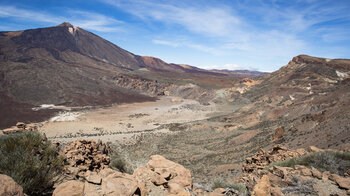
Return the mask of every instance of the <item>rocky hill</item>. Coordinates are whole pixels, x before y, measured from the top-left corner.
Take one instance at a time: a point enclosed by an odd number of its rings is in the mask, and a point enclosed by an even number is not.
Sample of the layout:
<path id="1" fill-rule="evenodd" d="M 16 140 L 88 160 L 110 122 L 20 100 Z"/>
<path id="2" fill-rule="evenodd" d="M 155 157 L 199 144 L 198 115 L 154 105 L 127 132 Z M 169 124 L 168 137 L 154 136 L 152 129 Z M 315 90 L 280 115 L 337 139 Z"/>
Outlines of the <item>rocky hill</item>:
<path id="1" fill-rule="evenodd" d="M 270 149 L 276 144 L 282 144 L 291 149 L 304 148 L 315 145 L 319 148 L 349 149 L 350 139 L 350 126 L 349 122 L 350 116 L 349 100 L 350 93 L 349 89 L 350 60 L 320 58 L 301 55 L 292 59 L 288 64 L 277 71 L 256 79 L 243 79 L 236 83 L 232 87 L 216 91 L 217 96 L 226 101 L 226 107 L 232 108 L 231 112 L 200 121 L 178 125 L 173 130 L 171 135 L 152 136 L 145 136 L 139 139 L 135 145 L 129 145 L 124 148 L 128 156 L 148 156 L 152 154 L 160 154 L 178 162 L 191 170 L 196 181 L 206 184 L 210 179 L 216 179 L 230 184 L 241 173 L 240 165 L 245 158 L 257 152 L 259 148 Z"/>
<path id="2" fill-rule="evenodd" d="M 6 113 L 6 116 L 1 116 L 0 127 L 6 127 L 18 121 L 29 121 L 42 120 L 51 115 L 51 111 L 32 112 L 30 108 L 44 104 L 50 104 L 70 106 L 81 106 L 104 105 L 115 103 L 138 102 L 155 100 L 154 95 L 148 93 L 148 89 L 140 88 L 136 91 L 120 83 L 116 84 L 115 78 L 122 73 L 124 77 L 131 77 L 140 80 L 148 79 L 153 84 L 167 87 L 169 83 L 184 84 L 193 83 L 207 87 L 227 85 L 231 85 L 233 79 L 241 76 L 231 76 L 184 65 L 169 64 L 157 58 L 138 56 L 127 51 L 90 32 L 66 22 L 54 27 L 7 32 L 0 32 L 0 105 L 0 114 Z"/>
<path id="3" fill-rule="evenodd" d="M 251 111 L 259 112 L 264 111 L 259 115 L 260 121 L 268 122 L 267 124 L 283 127 L 284 131 L 278 140 L 291 147 L 316 145 L 323 148 L 334 147 L 344 147 L 348 145 L 349 141 L 349 130 L 350 126 L 349 121 L 349 101 L 348 97 L 350 94 L 349 88 L 350 82 L 350 60 L 317 58 L 304 55 L 300 55 L 292 59 L 287 66 L 282 67 L 281 69 L 264 77 L 261 83 L 254 86 L 242 96 L 248 98 L 253 104 Z"/>

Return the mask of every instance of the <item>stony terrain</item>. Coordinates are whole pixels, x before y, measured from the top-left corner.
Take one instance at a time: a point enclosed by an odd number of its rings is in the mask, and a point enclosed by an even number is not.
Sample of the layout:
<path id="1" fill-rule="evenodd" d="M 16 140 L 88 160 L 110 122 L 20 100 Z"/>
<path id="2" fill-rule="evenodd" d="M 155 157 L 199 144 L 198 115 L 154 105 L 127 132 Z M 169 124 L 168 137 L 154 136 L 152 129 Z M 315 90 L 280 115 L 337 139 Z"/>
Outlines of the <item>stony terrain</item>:
<path id="1" fill-rule="evenodd" d="M 219 195 L 223 192 L 227 195 L 245 194 L 231 188 L 243 185 L 245 190 L 254 195 L 349 195 L 349 171 L 319 168 L 304 165 L 280 166 L 281 162 L 301 159 L 319 152 L 333 152 L 346 160 L 350 148 L 350 59 L 329 59 L 300 55 L 295 57 L 285 66 L 279 70 L 269 74 L 242 71 L 238 72 L 212 70 L 208 71 L 185 65 L 170 64 L 153 57 L 141 57 L 128 52 L 80 28 L 65 23 L 56 27 L 14 32 L 0 32 L 0 107 L 0 128 L 4 128 L 0 135 L 31 131 L 38 131 L 57 144 L 66 158 L 66 177 L 57 188 L 54 195 L 64 195 L 74 190 L 87 195 L 116 194 L 119 190 L 127 191 L 119 194 L 128 195 L 149 193 L 156 195 L 174 194 L 183 195 Z M 112 170 L 110 149 L 124 159 L 129 173 Z M 10 181 L 11 190 L 21 195 L 21 189 Z M 51 43 L 55 39 L 61 40 L 60 44 Z M 348 161 L 343 166 L 349 169 Z M 333 161 L 330 165 L 339 164 Z"/>
<path id="2" fill-rule="evenodd" d="M 90 195 L 94 196 L 103 195 L 119 195 L 123 196 L 146 195 L 154 196 L 165 195 L 182 195 L 187 196 L 194 195 L 203 196 L 236 195 L 240 193 L 237 190 L 231 189 L 217 189 L 213 192 L 195 187 L 193 184 L 190 171 L 181 165 L 166 159 L 159 155 L 153 155 L 145 166 L 139 167 L 132 172 L 132 174 L 124 173 L 115 169 L 110 169 L 110 147 L 101 141 L 87 140 L 78 139 L 66 145 L 60 152 L 68 163 L 65 167 L 65 176 L 56 184 L 52 196 L 81 195 Z M 20 196 L 24 195 L 21 187 L 9 177 L 5 175 L 0 175 L 0 195 L 16 195 Z"/>
<path id="3" fill-rule="evenodd" d="M 55 143 L 65 160 L 64 175 L 56 184 L 52 196 L 77 195 L 123 195 L 127 196 L 138 195 L 165 195 L 192 196 L 248 195 L 261 196 L 272 195 L 276 196 L 291 195 L 348 195 L 350 191 L 350 151 L 339 151 L 332 149 L 325 150 L 312 146 L 306 149 L 302 148 L 292 150 L 280 145 L 275 145 L 269 152 L 261 149 L 254 155 L 245 159 L 245 163 L 241 165 L 242 173 L 233 185 L 217 184 L 215 188 L 206 188 L 193 182 L 191 171 L 182 166 L 159 155 L 152 155 L 145 166 L 140 166 L 129 173 L 124 172 L 122 164 L 112 165 L 115 158 L 111 153 L 114 149 L 101 141 L 79 139 L 69 143 L 62 148 L 59 143 Z M 23 195 L 23 189 L 7 175 L 0 175 L 0 195 Z M 319 158 L 326 155 L 328 159 L 322 161 L 335 161 L 328 155 L 334 155 L 346 162 L 332 165 L 328 163 L 319 163 Z M 316 158 L 311 158 L 317 154 Z"/>
<path id="4" fill-rule="evenodd" d="M 349 149 L 349 143 L 349 81 L 349 60 L 330 60 L 306 56 L 297 56 L 289 64 L 278 71 L 257 79 L 243 79 L 234 84 L 231 88 L 215 89 L 202 91 L 191 85 L 186 89 L 184 85 L 182 90 L 166 92 L 160 100 L 153 102 L 85 110 L 74 121 L 47 122 L 40 125 L 39 129 L 53 140 L 68 142 L 80 137 L 103 140 L 113 142 L 129 163 L 133 169 L 145 164 L 151 155 L 158 154 L 183 165 L 191 170 L 195 182 L 210 187 L 214 180 L 234 183 L 241 172 L 240 165 L 246 157 L 251 155 L 261 148 L 270 149 L 275 143 L 280 143 L 294 149 L 312 145 L 323 148 Z M 189 98 L 197 101 L 167 96 L 180 91 Z M 141 84 L 138 80 L 133 80 Z"/>
<path id="5" fill-rule="evenodd" d="M 273 164 L 290 159 L 317 153 L 340 153 L 331 149 L 325 150 L 312 146 L 307 149 L 299 148 L 301 149 L 292 150 L 280 145 L 276 145 L 269 151 L 265 151 L 261 148 L 258 153 L 251 157 L 248 157 L 243 165 L 242 169 L 243 173 L 240 181 L 244 182 L 252 194 L 253 195 L 312 195 L 346 195 L 350 194 L 350 165 L 346 164 L 344 166 L 346 171 L 334 170 L 338 173 L 332 173 L 328 170 L 319 170 L 320 168 L 309 167 L 302 165 L 286 166 L 286 167 L 275 165 Z M 336 164 L 329 167 L 336 168 Z M 350 152 L 345 152 L 349 156 Z M 350 157 L 346 158 L 349 162 Z M 319 162 L 324 160 L 315 160 Z"/>

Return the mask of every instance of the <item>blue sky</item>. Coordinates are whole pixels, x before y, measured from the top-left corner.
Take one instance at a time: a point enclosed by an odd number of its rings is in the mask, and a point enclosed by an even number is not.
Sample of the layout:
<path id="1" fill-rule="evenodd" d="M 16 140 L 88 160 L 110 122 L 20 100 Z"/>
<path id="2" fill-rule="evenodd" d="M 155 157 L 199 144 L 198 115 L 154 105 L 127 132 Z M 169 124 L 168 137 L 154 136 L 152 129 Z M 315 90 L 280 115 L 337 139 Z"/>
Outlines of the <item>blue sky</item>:
<path id="1" fill-rule="evenodd" d="M 274 71 L 287 64 L 292 57 L 301 54 L 331 58 L 350 58 L 350 0 L 190 0 L 73 0 L 15 0 L 0 0 L 0 31 L 17 30 L 54 26 L 66 21 L 90 31 L 135 54 L 153 56 L 163 59 L 167 62 L 188 64 L 203 68 L 234 69 L 246 69 L 264 71 Z"/>

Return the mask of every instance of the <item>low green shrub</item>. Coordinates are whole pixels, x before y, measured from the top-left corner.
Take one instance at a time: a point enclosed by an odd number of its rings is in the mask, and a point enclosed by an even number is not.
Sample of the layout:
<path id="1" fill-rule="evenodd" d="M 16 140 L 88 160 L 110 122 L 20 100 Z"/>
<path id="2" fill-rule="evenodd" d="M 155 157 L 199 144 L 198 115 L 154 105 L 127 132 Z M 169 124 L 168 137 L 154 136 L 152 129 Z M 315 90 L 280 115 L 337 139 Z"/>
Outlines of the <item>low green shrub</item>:
<path id="1" fill-rule="evenodd" d="M 25 193 L 29 195 L 44 195 L 50 192 L 55 182 L 63 172 L 63 166 L 64 162 L 63 157 L 59 156 L 56 148 L 43 136 L 37 132 L 26 132 L 22 133 L 18 133 L 9 135 L 0 135 L 0 173 L 10 176 L 20 185 L 21 185 Z"/>
<path id="2" fill-rule="evenodd" d="M 125 173 L 132 173 L 130 166 L 122 156 L 118 153 L 116 149 L 114 149 L 111 154 L 110 157 L 111 160 L 109 166 L 110 167 L 113 169 L 118 170 L 121 172 Z"/>
<path id="3" fill-rule="evenodd" d="M 222 181 L 221 179 L 215 179 L 213 182 L 212 186 L 212 190 L 216 189 L 217 188 L 231 188 L 240 192 L 240 194 L 245 195 L 247 194 L 246 189 L 246 185 L 243 183 L 230 184 Z"/>
<path id="4" fill-rule="evenodd" d="M 111 159 L 111 161 L 109 165 L 112 169 L 120 170 L 118 171 L 122 172 L 126 172 L 128 171 L 127 166 L 127 164 L 125 160 L 119 157 L 112 156 Z"/>
<path id="5" fill-rule="evenodd" d="M 228 185 L 221 180 L 219 179 L 215 179 L 213 182 L 212 188 L 213 190 L 217 188 L 226 188 Z"/>
<path id="6" fill-rule="evenodd" d="M 293 167 L 296 165 L 302 165 L 310 167 L 313 167 L 323 172 L 324 171 L 328 171 L 335 174 L 344 175 L 345 172 L 350 169 L 350 152 L 338 152 L 328 151 L 325 151 L 321 152 L 315 152 L 311 153 L 298 157 L 291 158 L 284 161 L 276 162 L 272 163 L 264 169 L 269 169 L 269 168 L 274 166 L 289 167 Z"/>

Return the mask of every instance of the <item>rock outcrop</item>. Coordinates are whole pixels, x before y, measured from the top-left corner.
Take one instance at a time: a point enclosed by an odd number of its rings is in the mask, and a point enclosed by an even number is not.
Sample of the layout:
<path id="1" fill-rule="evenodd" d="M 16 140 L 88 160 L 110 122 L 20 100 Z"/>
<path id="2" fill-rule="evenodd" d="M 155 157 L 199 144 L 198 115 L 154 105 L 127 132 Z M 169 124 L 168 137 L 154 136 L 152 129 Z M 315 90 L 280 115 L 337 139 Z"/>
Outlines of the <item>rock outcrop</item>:
<path id="1" fill-rule="evenodd" d="M 11 134 L 20 132 L 31 131 L 37 131 L 38 129 L 37 125 L 35 124 L 26 124 L 22 122 L 18 122 L 17 121 L 16 126 L 13 126 L 9 128 L 2 130 L 2 133 L 5 134 Z"/>
<path id="2" fill-rule="evenodd" d="M 104 144 L 100 141 L 78 139 L 70 143 L 64 148 L 62 152 L 69 164 L 65 167 L 68 176 L 74 176 L 73 180 L 66 181 L 58 185 L 53 193 L 54 196 L 72 195 L 101 196 L 123 195 L 127 196 L 140 195 L 179 195 L 186 196 L 197 195 L 201 196 L 212 195 L 236 195 L 239 193 L 232 189 L 218 189 L 214 192 L 210 192 L 195 188 L 192 181 L 191 172 L 179 164 L 169 160 L 159 155 L 153 155 L 145 166 L 139 167 L 134 170 L 133 174 L 123 173 L 112 169 L 108 167 L 110 160 L 108 155 L 111 151 L 108 145 Z"/>
<path id="3" fill-rule="evenodd" d="M 63 149 L 62 153 L 69 165 L 65 166 L 66 173 L 79 178 L 84 178 L 86 172 L 91 172 L 97 172 L 105 168 L 110 162 L 110 158 L 108 155 L 110 152 L 110 147 L 102 142 L 101 140 L 96 141 L 90 140 L 79 139 L 70 143 Z"/>
<path id="4" fill-rule="evenodd" d="M 54 192 L 53 196 L 68 195 L 131 195 L 164 195 L 168 194 L 181 195 L 190 195 L 190 192 L 193 188 L 190 171 L 184 168 L 183 166 L 166 159 L 159 155 L 152 155 L 146 167 L 140 167 L 136 169 L 132 175 L 126 173 L 122 173 L 109 168 L 105 165 L 98 170 L 92 171 L 88 170 L 85 172 L 80 170 L 79 174 L 81 181 L 76 180 L 68 181 L 57 186 Z M 92 145 L 86 141 L 79 140 L 70 144 L 70 149 L 74 146 L 79 146 L 78 149 L 82 149 L 83 143 Z M 83 159 L 77 158 L 72 158 L 70 168 L 79 167 L 76 162 Z"/>
<path id="5" fill-rule="evenodd" d="M 53 193 L 53 196 L 68 196 L 66 195 L 75 196 L 80 196 L 84 195 L 84 183 L 79 181 L 77 181 L 71 180 L 73 181 L 68 181 L 59 185 L 55 190 Z"/>
<path id="6" fill-rule="evenodd" d="M 23 189 L 20 185 L 19 185 L 10 177 L 6 175 L 0 174 L 0 196 L 24 196 Z"/>
<path id="7" fill-rule="evenodd" d="M 324 171 L 322 172 L 315 168 L 302 165 L 295 165 L 292 167 L 283 167 L 275 165 L 269 165 L 272 163 L 285 160 L 290 158 L 297 157 L 311 153 L 326 151 L 312 146 L 307 149 L 302 149 L 292 150 L 280 145 L 275 145 L 271 150 L 267 152 L 261 149 L 257 154 L 246 159 L 246 163 L 243 164 L 242 169 L 242 176 L 239 181 L 244 182 L 251 194 L 257 196 L 264 195 L 343 195 L 350 194 L 350 176 L 345 172 L 343 177 L 337 174 L 332 174 L 328 171 Z"/>
<path id="8" fill-rule="evenodd" d="M 170 183 L 174 183 L 183 186 L 181 187 L 192 188 L 192 182 L 191 175 L 190 171 L 186 169 L 181 165 L 166 159 L 163 157 L 159 155 L 153 155 L 147 164 L 147 168 L 159 175 L 160 175 L 162 179 L 166 180 Z"/>
<path id="9" fill-rule="evenodd" d="M 307 151 L 304 149 L 291 150 L 281 145 L 275 145 L 270 151 L 266 151 L 262 149 L 260 149 L 258 153 L 255 155 L 251 157 L 246 158 L 246 163 L 242 164 L 242 169 L 244 173 L 255 173 L 259 171 L 259 170 L 263 170 L 265 167 L 274 162 L 281 161 L 283 161 L 289 158 L 294 157 L 303 156 L 301 155 L 307 154 Z"/>

